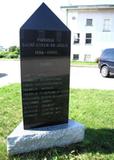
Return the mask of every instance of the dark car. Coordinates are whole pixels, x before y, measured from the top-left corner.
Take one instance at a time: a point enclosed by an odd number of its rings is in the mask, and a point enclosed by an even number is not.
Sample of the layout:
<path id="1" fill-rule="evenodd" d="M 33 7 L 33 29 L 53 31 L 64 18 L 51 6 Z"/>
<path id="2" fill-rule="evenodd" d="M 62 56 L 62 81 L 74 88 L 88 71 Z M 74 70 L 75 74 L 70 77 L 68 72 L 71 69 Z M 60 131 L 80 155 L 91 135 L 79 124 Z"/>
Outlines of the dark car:
<path id="1" fill-rule="evenodd" d="M 111 74 L 109 73 L 114 73 L 114 48 L 107 48 L 109 49 L 105 49 L 102 53 L 99 59 L 98 67 L 99 67 L 101 75 L 104 77 L 107 77 Z"/>

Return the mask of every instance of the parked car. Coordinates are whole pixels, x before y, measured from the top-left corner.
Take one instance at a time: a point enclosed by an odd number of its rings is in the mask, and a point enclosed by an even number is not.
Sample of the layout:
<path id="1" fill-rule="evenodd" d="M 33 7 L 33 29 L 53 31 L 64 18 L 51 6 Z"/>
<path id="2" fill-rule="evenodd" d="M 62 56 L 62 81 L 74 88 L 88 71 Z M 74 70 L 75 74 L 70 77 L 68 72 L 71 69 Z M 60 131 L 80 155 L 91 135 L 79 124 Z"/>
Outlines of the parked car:
<path id="1" fill-rule="evenodd" d="M 105 49 L 102 53 L 99 59 L 98 66 L 100 70 L 101 75 L 104 77 L 107 77 L 111 74 L 109 73 L 114 73 L 114 48 L 107 48 L 109 49 Z"/>

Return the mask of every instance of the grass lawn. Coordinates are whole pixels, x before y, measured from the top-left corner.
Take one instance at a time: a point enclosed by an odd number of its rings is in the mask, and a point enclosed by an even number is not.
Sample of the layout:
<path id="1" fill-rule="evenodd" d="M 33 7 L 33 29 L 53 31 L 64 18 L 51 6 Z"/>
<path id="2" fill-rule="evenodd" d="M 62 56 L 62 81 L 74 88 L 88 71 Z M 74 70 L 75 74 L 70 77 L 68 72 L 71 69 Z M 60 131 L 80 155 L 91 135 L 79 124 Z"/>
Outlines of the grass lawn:
<path id="1" fill-rule="evenodd" d="M 82 66 L 98 66 L 98 63 L 94 62 L 84 62 L 73 60 L 71 61 L 71 65 Z"/>
<path id="2" fill-rule="evenodd" d="M 71 89 L 70 100 L 70 118 L 85 124 L 86 128 L 86 132 L 84 141 L 80 143 L 71 145 L 67 147 L 50 149 L 43 151 L 38 151 L 28 154 L 24 154 L 20 156 L 11 157 L 8 159 L 15 160 L 114 160 L 114 91 L 89 90 Z M 19 84 L 15 84 L 6 87 L 0 88 L 0 160 L 7 160 L 8 158 L 6 151 L 6 138 L 9 133 L 15 128 L 22 118 L 21 109 L 20 86 Z"/>
<path id="3" fill-rule="evenodd" d="M 19 61 L 19 58 L 0 58 L 0 61 Z"/>

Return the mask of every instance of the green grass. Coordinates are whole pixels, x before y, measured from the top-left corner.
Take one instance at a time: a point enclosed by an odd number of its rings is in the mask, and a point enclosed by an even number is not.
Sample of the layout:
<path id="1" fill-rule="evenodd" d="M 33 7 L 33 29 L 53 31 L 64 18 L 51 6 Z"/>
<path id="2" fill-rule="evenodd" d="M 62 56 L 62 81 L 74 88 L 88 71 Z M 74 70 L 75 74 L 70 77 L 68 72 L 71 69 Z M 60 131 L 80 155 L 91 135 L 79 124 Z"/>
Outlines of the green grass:
<path id="1" fill-rule="evenodd" d="M 20 93 L 20 89 L 19 85 L 11 85 L 11 86 L 0 88 L 0 160 L 4 160 L 7 159 L 6 152 L 6 139 L 8 134 L 10 134 L 10 133 L 13 129 L 18 123 L 21 119 L 21 108 Z"/>
<path id="2" fill-rule="evenodd" d="M 74 65 L 81 66 L 79 65 L 84 66 L 95 66 L 99 65 L 95 62 L 84 62 L 73 60 L 71 61 L 71 65 Z"/>
<path id="3" fill-rule="evenodd" d="M 21 109 L 20 86 L 21 85 L 15 84 L 16 85 L 11 85 L 0 89 L 0 160 L 5 160 L 9 159 L 14 160 L 114 160 L 114 91 L 89 90 L 71 89 L 70 100 L 70 118 L 82 123 L 86 125 L 86 132 L 84 141 L 80 143 L 61 148 L 55 148 L 42 151 L 37 151 L 32 153 L 20 155 L 8 158 L 6 151 L 6 140 L 7 136 L 16 126 L 20 122 L 22 118 Z"/>
<path id="4" fill-rule="evenodd" d="M 0 61 L 19 61 L 20 58 L 0 58 Z"/>

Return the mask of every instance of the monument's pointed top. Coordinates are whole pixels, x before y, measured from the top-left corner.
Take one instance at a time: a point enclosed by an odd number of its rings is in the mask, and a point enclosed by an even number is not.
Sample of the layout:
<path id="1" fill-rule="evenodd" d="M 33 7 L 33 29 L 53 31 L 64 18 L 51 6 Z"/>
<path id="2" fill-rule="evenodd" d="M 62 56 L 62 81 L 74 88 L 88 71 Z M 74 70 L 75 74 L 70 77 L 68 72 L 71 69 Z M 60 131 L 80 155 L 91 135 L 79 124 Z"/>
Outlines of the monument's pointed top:
<path id="1" fill-rule="evenodd" d="M 35 30 L 56 30 L 65 31 L 69 31 L 69 30 L 57 16 L 49 9 L 45 3 L 42 3 L 41 5 L 32 15 L 24 24 L 21 28 L 22 29 L 27 30 L 25 29 L 30 30 L 28 29 L 32 30 L 30 29 Z"/>

